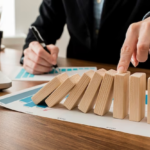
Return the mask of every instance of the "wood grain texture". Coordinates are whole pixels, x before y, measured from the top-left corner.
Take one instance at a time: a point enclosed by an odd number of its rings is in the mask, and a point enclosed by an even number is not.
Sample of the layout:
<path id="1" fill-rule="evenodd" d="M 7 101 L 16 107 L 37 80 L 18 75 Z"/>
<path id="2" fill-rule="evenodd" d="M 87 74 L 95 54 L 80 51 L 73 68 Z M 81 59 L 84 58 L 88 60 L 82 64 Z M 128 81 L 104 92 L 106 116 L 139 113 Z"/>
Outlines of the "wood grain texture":
<path id="1" fill-rule="evenodd" d="M 106 114 L 109 110 L 112 102 L 113 94 L 114 77 L 117 72 L 114 70 L 110 70 L 106 72 L 101 85 L 96 101 L 95 107 L 94 109 L 94 113 L 99 115 L 102 116 Z"/>
<path id="2" fill-rule="evenodd" d="M 68 98 L 65 100 L 64 105 L 66 108 L 70 110 L 77 106 L 78 106 L 79 103 L 88 85 L 94 74 L 94 71 L 92 70 L 89 71 L 83 74 L 81 78 L 74 88 L 73 88 L 69 94 Z"/>
<path id="3" fill-rule="evenodd" d="M 77 124 L 65 122 L 60 121 L 31 115 L 17 112 L 7 109 L 0 107 L 0 150 L 78 150 L 76 149 L 83 150 L 150 150 L 150 138 L 109 130 L 101 128 L 97 128 L 84 125 Z M 4 52 L 0 52 L 0 68 L 6 75 L 10 75 L 10 70 L 15 66 L 20 66 L 19 62 L 21 55 L 21 51 L 10 49 L 5 49 Z M 81 60 L 58 58 L 58 64 L 60 67 L 66 66 L 70 67 L 75 66 L 95 66 L 99 69 L 104 68 L 108 70 L 111 69 L 116 69 L 116 65 L 104 64 L 93 62 Z M 45 83 L 45 82 L 35 82 L 26 81 L 28 82 L 20 81 L 13 81 L 13 86 L 5 91 L 0 92 L 0 96 L 8 94 L 22 90 L 31 87 Z M 145 72 L 148 78 L 150 75 L 150 70 L 130 67 L 129 70 L 131 73 L 140 72 Z"/>
<path id="4" fill-rule="evenodd" d="M 76 74 L 72 76 L 65 80 L 52 94 L 46 98 L 45 103 L 49 106 L 47 107 L 52 107 L 57 104 L 64 98 L 65 98 L 70 91 L 78 82 L 80 78 L 80 75 Z"/>
<path id="5" fill-rule="evenodd" d="M 129 81 L 129 120 L 132 121 L 137 121 L 137 122 L 142 120 L 145 116 L 145 98 L 146 82 L 146 74 L 144 73 L 135 73 L 131 75 Z"/>
<path id="6" fill-rule="evenodd" d="M 149 150 L 150 144 L 150 138 L 123 133 L 100 128 L 98 128 L 77 124 L 65 122 L 59 120 L 55 120 L 47 118 L 40 117 L 27 114 L 20 113 L 1 108 L 0 109 L 0 116 L 1 120 L 0 125 L 0 134 L 1 132 L 0 141 L 0 149 L 3 150 L 114 150 Z"/>
<path id="7" fill-rule="evenodd" d="M 57 76 L 46 84 L 43 88 L 38 91 L 32 98 L 32 99 L 35 104 L 39 104 L 40 103 L 46 98 L 59 86 L 68 78 L 68 75 L 66 73 L 62 73 L 64 74 L 61 74 Z"/>
<path id="8" fill-rule="evenodd" d="M 128 115 L 129 105 L 129 80 L 130 72 L 126 72 L 128 73 L 118 74 L 115 75 L 114 84 L 114 95 L 113 112 L 113 116 L 114 118 L 123 119 Z"/>
<path id="9" fill-rule="evenodd" d="M 97 71 L 96 71 L 93 76 L 83 96 L 79 104 L 78 109 L 85 113 L 86 113 L 91 109 L 93 109 L 93 107 L 95 104 L 95 102 L 97 95 L 101 82 L 102 81 L 104 76 L 106 72 L 106 70 L 105 69 L 101 69 Z"/>

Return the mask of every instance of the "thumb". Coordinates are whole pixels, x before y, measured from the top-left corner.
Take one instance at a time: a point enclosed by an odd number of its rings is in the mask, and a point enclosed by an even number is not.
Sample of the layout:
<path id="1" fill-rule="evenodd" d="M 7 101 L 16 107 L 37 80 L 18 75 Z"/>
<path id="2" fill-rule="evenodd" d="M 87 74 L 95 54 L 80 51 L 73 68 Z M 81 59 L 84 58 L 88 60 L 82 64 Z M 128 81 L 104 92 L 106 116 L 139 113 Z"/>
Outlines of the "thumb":
<path id="1" fill-rule="evenodd" d="M 50 57 L 52 64 L 55 65 L 57 64 L 57 60 L 59 51 L 59 48 L 57 46 L 53 45 L 48 45 L 47 47 L 51 54 Z"/>

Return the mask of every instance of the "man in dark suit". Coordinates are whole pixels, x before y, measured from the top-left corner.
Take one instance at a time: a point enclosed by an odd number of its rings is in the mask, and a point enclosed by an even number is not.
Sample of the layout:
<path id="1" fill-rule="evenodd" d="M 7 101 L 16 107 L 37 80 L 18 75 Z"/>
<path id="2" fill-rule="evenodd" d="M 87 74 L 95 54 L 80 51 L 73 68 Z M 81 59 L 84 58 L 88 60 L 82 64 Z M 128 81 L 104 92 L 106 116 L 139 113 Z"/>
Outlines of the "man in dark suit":
<path id="1" fill-rule="evenodd" d="M 40 14 L 36 20 L 32 25 L 36 26 L 39 31 L 44 39 L 51 54 L 52 55 L 48 54 L 36 40 L 31 31 L 29 31 L 24 48 L 24 54 L 21 60 L 23 60 L 24 68 L 29 72 L 35 74 L 41 74 L 47 72 L 51 70 L 52 65 L 56 64 L 57 60 L 58 53 L 58 49 L 55 45 L 56 40 L 60 38 L 61 34 L 62 34 L 64 25 L 67 24 L 68 30 L 71 38 L 67 50 L 67 58 L 73 58 L 94 61 L 102 63 L 113 64 L 118 64 L 118 72 L 126 72 L 128 68 L 131 61 L 134 66 L 138 66 L 142 68 L 150 68 L 150 60 L 147 61 L 150 42 L 150 18 L 141 21 L 143 17 L 150 9 L 150 0 L 43 0 L 43 1 L 40 7 Z M 121 50 L 121 56 L 120 53 L 120 48 Z M 140 62 L 146 62 L 144 63 L 139 63 Z"/>

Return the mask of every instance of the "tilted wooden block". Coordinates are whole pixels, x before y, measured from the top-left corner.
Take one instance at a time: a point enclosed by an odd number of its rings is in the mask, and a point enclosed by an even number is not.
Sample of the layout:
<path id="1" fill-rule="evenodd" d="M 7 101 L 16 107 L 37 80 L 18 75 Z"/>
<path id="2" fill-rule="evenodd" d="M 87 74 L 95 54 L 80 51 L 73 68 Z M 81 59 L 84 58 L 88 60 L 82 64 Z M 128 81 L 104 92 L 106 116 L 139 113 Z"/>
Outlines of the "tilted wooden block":
<path id="1" fill-rule="evenodd" d="M 57 104 L 64 98 L 65 98 L 72 88 L 76 85 L 80 78 L 81 77 L 77 74 L 76 74 L 72 76 L 66 80 L 52 93 L 45 101 L 48 106 L 48 107 L 52 107 Z"/>
<path id="2" fill-rule="evenodd" d="M 127 116 L 129 108 L 129 80 L 130 72 L 125 73 L 119 74 L 118 73 L 115 75 L 114 84 L 114 97 L 113 112 L 113 116 L 114 118 L 123 119 Z"/>
<path id="3" fill-rule="evenodd" d="M 79 104 L 78 109 L 85 113 L 86 113 L 91 109 L 93 109 L 93 105 L 94 106 L 97 94 L 98 91 L 102 80 L 106 72 L 106 70 L 105 69 L 101 69 L 97 71 L 96 71 L 93 76 L 83 96 Z"/>
<path id="4" fill-rule="evenodd" d="M 150 78 L 148 78 L 148 98 L 147 111 L 147 123 L 149 123 L 150 125 Z"/>
<path id="5" fill-rule="evenodd" d="M 89 71 L 83 74 L 81 78 L 74 88 L 72 89 L 69 95 L 69 96 L 64 103 L 64 106 L 68 109 L 70 110 L 77 106 L 80 100 L 83 95 L 85 90 L 94 74 L 94 71 L 92 70 Z"/>
<path id="6" fill-rule="evenodd" d="M 109 110 L 112 102 L 113 94 L 113 89 L 114 77 L 117 72 L 114 70 L 110 70 L 106 72 L 100 88 L 96 101 L 95 110 L 94 108 L 94 113 L 102 116 L 106 114 Z"/>
<path id="7" fill-rule="evenodd" d="M 129 120 L 134 121 L 140 121 L 144 118 L 145 114 L 145 98 L 146 82 L 146 74 L 144 73 L 135 73 L 131 75 L 129 81 Z"/>
<path id="8" fill-rule="evenodd" d="M 39 104 L 40 103 L 46 98 L 60 85 L 68 78 L 68 75 L 65 73 L 63 73 L 57 76 L 49 82 L 41 89 L 32 97 L 32 99 L 35 104 Z"/>

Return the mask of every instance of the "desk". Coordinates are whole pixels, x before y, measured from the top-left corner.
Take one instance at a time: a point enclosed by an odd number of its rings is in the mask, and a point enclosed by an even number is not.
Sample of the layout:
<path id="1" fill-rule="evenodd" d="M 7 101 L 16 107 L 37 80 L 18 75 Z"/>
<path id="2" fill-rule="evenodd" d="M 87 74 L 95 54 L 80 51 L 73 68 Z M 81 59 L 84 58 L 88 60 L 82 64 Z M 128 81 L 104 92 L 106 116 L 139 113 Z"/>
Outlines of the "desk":
<path id="1" fill-rule="evenodd" d="M 0 150 L 6 149 L 17 150 L 22 150 L 26 149 L 31 150 L 43 150 L 47 149 L 52 150 L 84 150 L 82 149 L 89 150 L 121 150 L 125 149 L 146 150 L 144 149 L 150 150 L 150 138 L 138 136 L 133 135 L 99 128 L 82 125 L 65 122 L 60 121 L 51 119 L 34 116 L 13 111 L 0 107 Z M 14 66 L 19 66 L 19 59 L 21 55 L 21 52 L 16 50 L 10 49 L 6 49 L 5 51 L 0 53 L 1 69 L 5 74 L 9 74 L 9 70 Z M 79 60 L 59 58 L 58 63 L 59 66 L 96 66 L 99 68 L 112 69 L 116 69 L 116 66 L 112 65 L 101 64 L 97 63 Z M 42 82 L 33 82 L 13 81 L 13 87 L 3 92 L 0 92 L 0 96 L 31 87 L 37 85 L 44 83 Z M 150 75 L 150 71 L 144 69 L 128 68 L 132 73 L 140 71 L 146 72 L 148 78 Z"/>

